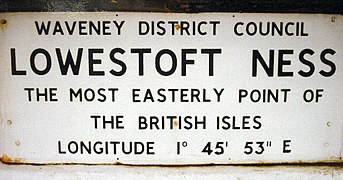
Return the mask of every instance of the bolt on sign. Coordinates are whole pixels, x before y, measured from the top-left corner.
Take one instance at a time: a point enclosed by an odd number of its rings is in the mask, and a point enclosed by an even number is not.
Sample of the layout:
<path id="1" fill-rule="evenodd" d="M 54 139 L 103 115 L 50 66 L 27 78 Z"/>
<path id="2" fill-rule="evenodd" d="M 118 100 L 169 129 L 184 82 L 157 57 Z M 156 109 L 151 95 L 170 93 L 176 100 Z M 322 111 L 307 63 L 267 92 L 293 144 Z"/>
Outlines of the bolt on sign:
<path id="1" fill-rule="evenodd" d="M 1 13 L 0 80 L 1 85 L 0 98 L 0 147 L 1 161 L 5 163 L 37 163 L 142 164 L 172 165 L 209 164 L 281 163 L 304 162 L 342 162 L 343 136 L 343 19 L 342 15 L 288 14 L 251 14 L 217 13 L 183 14 L 137 13 Z"/>

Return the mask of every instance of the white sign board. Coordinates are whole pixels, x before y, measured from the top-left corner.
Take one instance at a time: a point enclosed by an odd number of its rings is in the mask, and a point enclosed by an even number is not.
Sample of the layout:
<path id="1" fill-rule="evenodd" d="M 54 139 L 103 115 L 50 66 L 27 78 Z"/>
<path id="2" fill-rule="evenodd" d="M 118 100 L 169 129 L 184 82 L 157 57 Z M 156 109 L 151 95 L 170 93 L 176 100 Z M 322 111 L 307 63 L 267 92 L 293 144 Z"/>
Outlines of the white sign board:
<path id="1" fill-rule="evenodd" d="M 9 163 L 68 163 L 135 164 L 224 164 L 312 162 L 342 162 L 343 126 L 343 22 L 342 15 L 257 14 L 207 13 L 193 14 L 131 13 L 2 13 L 0 17 L 1 21 L 0 34 L 0 114 L 1 118 L 0 133 L 0 147 L 1 161 Z"/>

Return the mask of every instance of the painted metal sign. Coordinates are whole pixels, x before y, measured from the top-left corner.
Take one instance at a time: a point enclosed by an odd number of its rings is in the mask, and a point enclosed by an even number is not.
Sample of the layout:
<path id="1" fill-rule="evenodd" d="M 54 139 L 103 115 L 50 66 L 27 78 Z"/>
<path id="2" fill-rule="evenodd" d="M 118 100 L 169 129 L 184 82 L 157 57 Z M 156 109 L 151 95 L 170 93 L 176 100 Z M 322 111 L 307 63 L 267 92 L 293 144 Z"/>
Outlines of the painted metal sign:
<path id="1" fill-rule="evenodd" d="M 224 164 L 314 162 L 342 162 L 343 134 L 343 53 L 343 20 L 341 15 L 255 14 L 211 13 L 191 14 L 133 13 L 2 13 L 0 17 L 0 87 L 0 151 L 2 163 L 90 163 L 113 164 Z"/>

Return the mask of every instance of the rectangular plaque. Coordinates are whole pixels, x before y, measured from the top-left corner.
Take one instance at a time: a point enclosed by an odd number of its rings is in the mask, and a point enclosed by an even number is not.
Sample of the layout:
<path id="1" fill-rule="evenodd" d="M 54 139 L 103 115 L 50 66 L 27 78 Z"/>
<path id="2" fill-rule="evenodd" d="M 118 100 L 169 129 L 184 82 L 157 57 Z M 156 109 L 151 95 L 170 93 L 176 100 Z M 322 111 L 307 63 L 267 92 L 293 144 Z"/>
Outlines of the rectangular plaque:
<path id="1" fill-rule="evenodd" d="M 343 22 L 342 15 L 296 14 L 250 14 L 228 13 L 175 14 L 167 13 L 137 13 L 120 12 L 112 13 L 0 13 L 0 118 L 0 149 L 1 161 L 5 163 L 64 163 L 186 165 L 191 164 L 214 164 L 342 162 L 343 126 Z"/>

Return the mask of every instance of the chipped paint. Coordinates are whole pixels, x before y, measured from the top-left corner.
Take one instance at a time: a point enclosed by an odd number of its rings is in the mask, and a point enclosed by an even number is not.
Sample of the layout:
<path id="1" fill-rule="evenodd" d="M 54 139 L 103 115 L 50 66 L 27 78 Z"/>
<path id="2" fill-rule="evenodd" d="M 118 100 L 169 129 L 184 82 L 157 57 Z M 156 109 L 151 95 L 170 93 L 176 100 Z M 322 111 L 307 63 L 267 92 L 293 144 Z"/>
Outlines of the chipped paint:
<path id="1" fill-rule="evenodd" d="M 176 24 L 175 27 L 176 30 L 178 30 L 182 27 L 178 24 Z"/>

